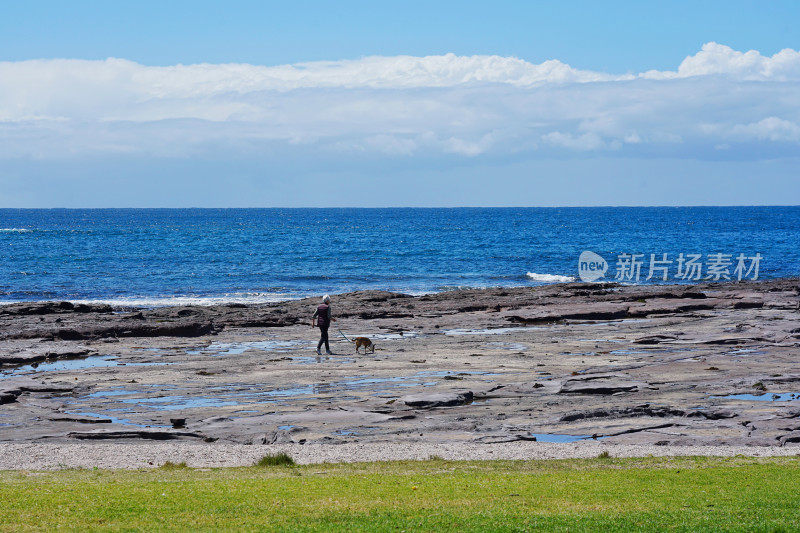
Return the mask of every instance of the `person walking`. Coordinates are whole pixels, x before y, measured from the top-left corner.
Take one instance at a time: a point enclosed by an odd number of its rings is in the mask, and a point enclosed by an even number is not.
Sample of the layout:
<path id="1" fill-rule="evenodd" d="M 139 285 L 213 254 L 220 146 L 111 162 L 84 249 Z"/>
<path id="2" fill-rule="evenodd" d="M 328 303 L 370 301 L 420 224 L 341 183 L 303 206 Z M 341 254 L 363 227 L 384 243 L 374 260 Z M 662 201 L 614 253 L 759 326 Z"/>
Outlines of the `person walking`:
<path id="1" fill-rule="evenodd" d="M 328 330 L 331 322 L 335 322 L 337 320 L 331 317 L 330 296 L 326 294 L 323 296 L 322 303 L 317 308 L 312 317 L 312 328 L 318 326 L 320 329 L 321 336 L 316 350 L 318 355 L 321 355 L 321 348 L 324 342 L 326 350 L 326 354 L 333 354 L 329 346 Z"/>

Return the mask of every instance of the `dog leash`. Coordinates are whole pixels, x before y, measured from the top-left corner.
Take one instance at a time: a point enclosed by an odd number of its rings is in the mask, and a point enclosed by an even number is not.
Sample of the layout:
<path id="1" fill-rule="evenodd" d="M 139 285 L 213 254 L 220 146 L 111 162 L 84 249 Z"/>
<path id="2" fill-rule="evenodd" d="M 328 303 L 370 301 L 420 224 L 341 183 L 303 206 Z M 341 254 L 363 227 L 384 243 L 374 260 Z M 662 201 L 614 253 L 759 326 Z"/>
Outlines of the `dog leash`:
<path id="1" fill-rule="evenodd" d="M 338 331 L 348 342 L 354 342 L 347 338 L 346 336 L 339 328 Z"/>

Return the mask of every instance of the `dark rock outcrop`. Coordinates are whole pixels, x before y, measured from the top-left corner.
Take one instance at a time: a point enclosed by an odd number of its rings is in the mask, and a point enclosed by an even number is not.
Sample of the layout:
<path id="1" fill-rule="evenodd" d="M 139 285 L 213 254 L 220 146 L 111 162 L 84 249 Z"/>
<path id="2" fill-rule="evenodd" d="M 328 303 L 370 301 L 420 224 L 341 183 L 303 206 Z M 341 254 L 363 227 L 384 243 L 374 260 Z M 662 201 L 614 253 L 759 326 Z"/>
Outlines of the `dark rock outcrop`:
<path id="1" fill-rule="evenodd" d="M 207 441 L 207 437 L 198 433 L 150 430 L 130 430 L 126 431 L 103 431 L 81 432 L 69 432 L 66 437 L 82 440 L 128 440 L 132 439 L 143 440 L 178 440 L 182 439 L 199 440 Z"/>
<path id="2" fill-rule="evenodd" d="M 74 391 L 74 387 L 62 385 L 48 384 L 44 384 L 27 377 L 17 377 L 0 380 L 0 404 L 15 402 L 24 392 L 39 393 L 66 393 Z"/>
<path id="3" fill-rule="evenodd" d="M 648 405 L 642 405 L 640 406 L 621 408 L 599 409 L 588 411 L 570 413 L 561 417 L 559 421 L 568 422 L 600 418 L 620 418 L 643 417 L 682 417 L 688 414 L 684 410 L 667 407 L 655 407 Z"/>
<path id="4" fill-rule="evenodd" d="M 613 283 L 575 283 L 533 287 L 462 290 L 415 297 L 384 291 L 361 291 L 335 296 L 333 307 L 337 317 L 364 320 L 433 318 L 476 313 L 497 313 L 498 319 L 521 324 L 549 323 L 567 320 L 590 321 L 684 314 L 707 310 L 760 308 L 795 309 L 798 305 L 796 280 L 773 280 L 760 282 L 716 283 L 681 286 L 623 286 Z M 317 304 L 316 297 L 299 300 L 248 306 L 240 304 L 142 309 L 112 309 L 109 305 L 57 302 L 15 303 L 0 306 L 0 339 L 56 339 L 75 340 L 122 337 L 195 336 L 211 334 L 226 327 L 259 328 L 310 324 L 310 317 Z"/>
<path id="5" fill-rule="evenodd" d="M 66 301 L 62 302 L 31 302 L 8 304 L 0 306 L 0 316 L 6 315 L 9 316 L 35 316 L 62 313 L 88 313 L 109 314 L 113 312 L 113 308 L 109 305 L 103 304 L 75 304 Z"/>
<path id="6" fill-rule="evenodd" d="M 634 382 L 612 375 L 607 375 L 593 376 L 579 376 L 565 380 L 558 393 L 567 394 L 588 394 L 609 395 L 624 392 L 635 392 L 644 384 L 639 382 Z"/>
<path id="7" fill-rule="evenodd" d="M 421 409 L 428 409 L 440 407 L 449 407 L 463 405 L 472 402 L 473 398 L 473 394 L 470 390 L 463 392 L 442 393 L 426 394 L 422 394 L 406 396 L 399 400 L 409 407 Z"/>

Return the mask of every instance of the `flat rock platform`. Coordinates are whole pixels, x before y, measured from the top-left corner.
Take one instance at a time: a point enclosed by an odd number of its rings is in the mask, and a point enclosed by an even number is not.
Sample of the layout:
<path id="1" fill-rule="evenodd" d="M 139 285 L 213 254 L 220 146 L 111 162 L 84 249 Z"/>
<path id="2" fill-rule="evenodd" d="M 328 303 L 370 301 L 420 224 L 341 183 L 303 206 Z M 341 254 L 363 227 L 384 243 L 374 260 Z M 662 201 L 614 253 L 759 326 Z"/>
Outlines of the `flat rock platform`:
<path id="1" fill-rule="evenodd" d="M 255 306 L 236 305 L 125 309 L 60 302 L 23 303 L 0 306 L 0 458 L 0 468 L 29 468 L 31 461 L 43 467 L 75 464 L 132 467 L 182 458 L 202 464 L 244 464 L 273 450 L 291 450 L 302 461 L 423 458 L 433 455 L 449 458 L 592 456 L 606 449 L 613 455 L 648 454 L 685 455 L 748 453 L 755 455 L 800 453 L 800 279 L 755 282 L 633 286 L 573 283 L 534 287 L 463 290 L 420 296 L 368 291 L 333 296 L 332 356 L 315 353 L 319 332 L 309 326 L 317 301 L 309 299 Z M 375 353 L 360 353 L 338 333 L 339 328 L 349 337 L 368 336 L 376 345 Z"/>

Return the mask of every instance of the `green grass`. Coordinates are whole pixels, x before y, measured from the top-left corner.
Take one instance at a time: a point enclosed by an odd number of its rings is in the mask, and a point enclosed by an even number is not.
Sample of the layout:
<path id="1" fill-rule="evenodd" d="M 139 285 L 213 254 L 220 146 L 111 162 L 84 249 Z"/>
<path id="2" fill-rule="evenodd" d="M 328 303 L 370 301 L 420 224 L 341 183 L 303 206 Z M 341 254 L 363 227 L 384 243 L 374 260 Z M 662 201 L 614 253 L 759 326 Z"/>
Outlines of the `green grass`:
<path id="1" fill-rule="evenodd" d="M 294 461 L 288 454 L 284 453 L 278 453 L 280 454 L 268 455 L 264 456 L 257 462 L 255 466 L 265 467 L 272 466 L 291 466 L 296 465 Z"/>
<path id="2" fill-rule="evenodd" d="M 189 468 L 188 467 L 186 462 L 176 463 L 170 462 L 172 461 L 167 461 L 158 468 L 160 468 L 168 470 L 181 469 Z"/>
<path id="3" fill-rule="evenodd" d="M 438 458 L 417 462 L 304 465 L 223 469 L 195 469 L 176 466 L 135 471 L 69 470 L 46 472 L 0 471 L 0 531 L 348 531 L 715 531 L 800 531 L 800 458 L 667 458 L 621 459 L 611 457 L 586 460 L 536 461 L 449 462 Z"/>

